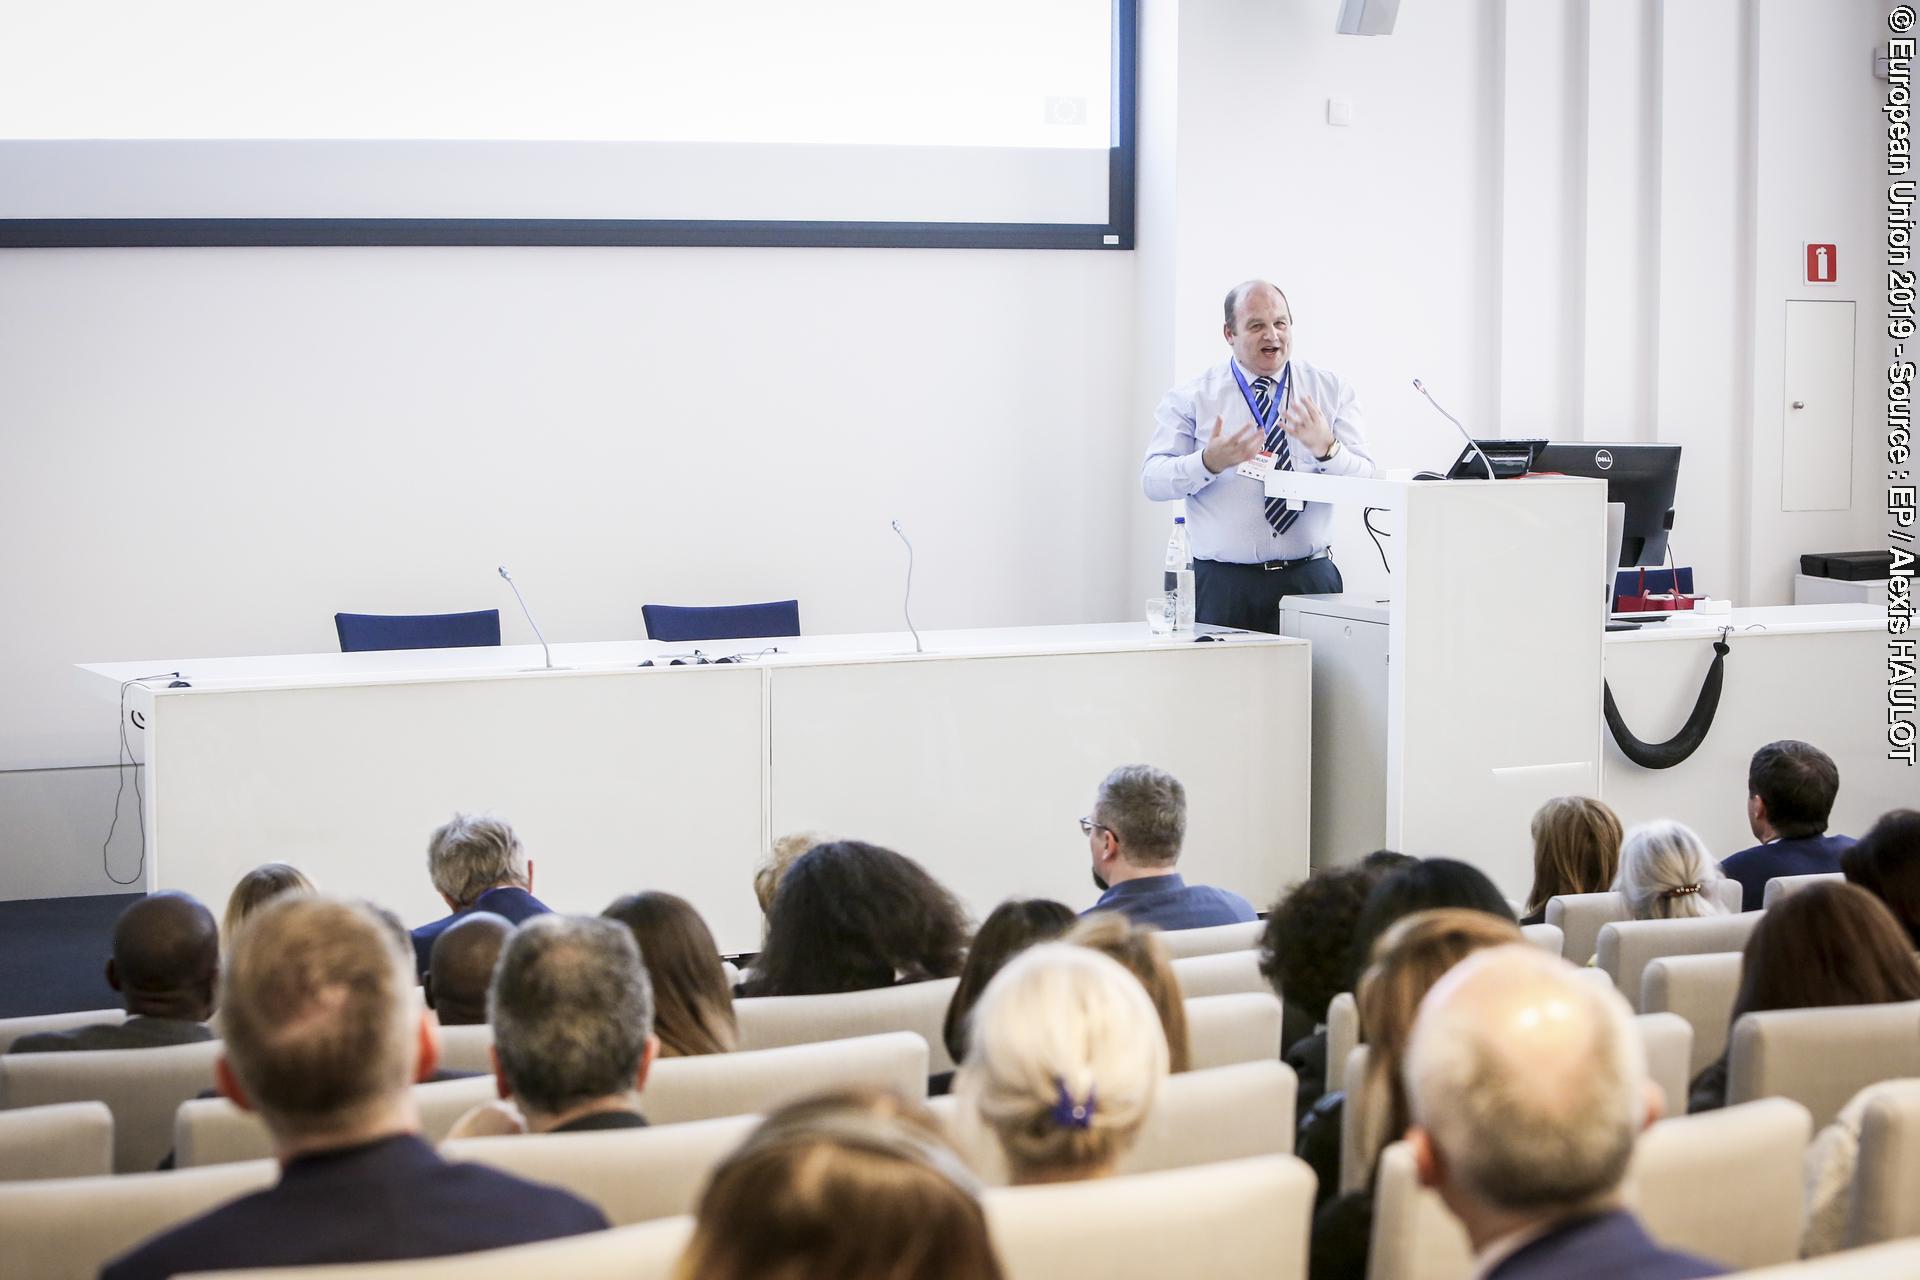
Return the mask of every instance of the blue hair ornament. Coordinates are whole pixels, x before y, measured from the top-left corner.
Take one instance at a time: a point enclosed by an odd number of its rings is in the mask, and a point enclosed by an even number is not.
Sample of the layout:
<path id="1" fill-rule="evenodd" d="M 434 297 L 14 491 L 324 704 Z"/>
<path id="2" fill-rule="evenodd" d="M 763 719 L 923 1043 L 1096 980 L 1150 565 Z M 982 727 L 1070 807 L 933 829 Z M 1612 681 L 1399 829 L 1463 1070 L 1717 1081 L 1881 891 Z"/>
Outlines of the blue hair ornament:
<path id="1" fill-rule="evenodd" d="M 1097 1106 L 1096 1102 L 1097 1090 L 1090 1088 L 1084 1101 L 1075 1100 L 1063 1078 L 1056 1077 L 1056 1100 L 1051 1110 L 1052 1119 L 1059 1128 L 1085 1131 L 1091 1128 Z"/>

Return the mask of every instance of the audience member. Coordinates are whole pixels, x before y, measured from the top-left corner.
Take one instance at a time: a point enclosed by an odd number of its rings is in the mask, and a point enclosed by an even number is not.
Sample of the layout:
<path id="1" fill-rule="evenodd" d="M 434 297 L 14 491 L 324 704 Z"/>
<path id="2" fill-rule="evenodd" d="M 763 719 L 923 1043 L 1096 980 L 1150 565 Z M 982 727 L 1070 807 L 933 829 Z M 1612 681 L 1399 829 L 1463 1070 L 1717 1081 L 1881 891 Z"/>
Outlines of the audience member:
<path id="1" fill-rule="evenodd" d="M 1404 1134 L 1411 1121 L 1403 1077 L 1406 1048 L 1421 1000 L 1432 986 L 1458 962 L 1477 951 L 1523 941 L 1516 924 L 1480 910 L 1447 908 L 1416 913 L 1395 923 L 1376 943 L 1373 962 L 1359 982 L 1358 997 L 1362 1041 L 1368 1046 L 1364 1114 L 1358 1116 L 1357 1160 L 1372 1172 L 1384 1147 Z M 1373 1214 L 1372 1174 L 1365 1189 L 1324 1201 L 1313 1225 L 1309 1273 L 1313 1280 L 1330 1280 L 1366 1273 Z M 1332 1193 L 1337 1193 L 1341 1169 L 1337 1163 L 1314 1171 Z"/>
<path id="2" fill-rule="evenodd" d="M 1905 929 L 1913 946 L 1920 950 L 1920 810 L 1903 809 L 1886 812 L 1855 845 L 1842 853 L 1841 866 L 1847 880 L 1877 896 Z"/>
<path id="3" fill-rule="evenodd" d="M 645 892 L 618 899 L 601 914 L 626 926 L 632 932 L 652 987 L 654 1006 L 653 1028 L 663 1057 L 695 1056 L 733 1051 L 739 1042 L 731 991 L 713 936 L 697 910 L 684 899 L 664 892 Z"/>
<path id="4" fill-rule="evenodd" d="M 121 995 L 128 1016 L 124 1022 L 91 1024 L 75 1028 L 22 1035 L 13 1041 L 9 1051 L 15 1053 L 150 1048 L 211 1040 L 214 1033 L 205 1025 L 214 1008 L 220 958 L 218 926 L 205 906 L 187 894 L 169 891 L 151 894 L 127 907 L 117 919 L 112 936 L 112 953 L 106 964 L 106 982 Z"/>
<path id="5" fill-rule="evenodd" d="M 1842 882 L 1820 882 L 1808 886 L 1775 903 L 1758 921 L 1745 947 L 1741 981 L 1729 1025 L 1748 1013 L 1786 1009 L 1888 1003 L 1920 999 L 1920 972 L 1904 932 L 1885 906 L 1864 890 Z M 1691 1084 L 1688 1108 L 1691 1113 L 1726 1106 L 1729 1058 L 1725 1051 L 1718 1060 L 1702 1070 Z"/>
<path id="6" fill-rule="evenodd" d="M 965 913 L 956 899 L 915 862 L 891 850 L 856 841 L 836 841 L 815 846 L 791 864 L 775 896 L 765 944 L 741 993 L 750 996 L 799 995 L 863 990 L 956 975 L 961 967 L 968 931 Z"/>
<path id="7" fill-rule="evenodd" d="M 1615 888 L 1623 894 L 1632 920 L 1691 918 L 1724 914 L 1726 910 L 1713 891 L 1725 877 L 1697 834 L 1683 824 L 1667 819 L 1637 825 L 1626 833 L 1622 845 L 1621 863 Z"/>
<path id="8" fill-rule="evenodd" d="M 429 968 L 424 981 L 425 1003 L 435 1011 L 442 1027 L 487 1024 L 487 999 L 495 964 L 514 928 L 512 922 L 490 911 L 473 911 L 459 917 L 436 937 L 431 947 Z"/>
<path id="9" fill-rule="evenodd" d="M 1125 916 L 1104 912 L 1082 918 L 1063 935 L 1062 941 L 1101 952 L 1122 965 L 1144 988 L 1158 1014 L 1167 1048 L 1170 1072 L 1181 1073 L 1190 1069 L 1191 1051 L 1184 995 L 1166 947 L 1157 929 L 1130 921 Z"/>
<path id="10" fill-rule="evenodd" d="M 638 1100 L 659 1047 L 653 1033 L 653 998 L 648 975 L 631 932 L 617 920 L 547 914 L 519 926 L 502 951 L 489 994 L 489 1019 L 494 1030 L 493 1060 L 500 1099 L 510 1104 L 522 1124 L 496 1126 L 481 1109 L 457 1122 L 453 1137 L 521 1128 L 530 1133 L 576 1132 L 645 1127 Z"/>
<path id="11" fill-rule="evenodd" d="M 418 1258 L 463 1253 L 603 1229 L 607 1221 L 596 1208 L 565 1192 L 518 1179 L 474 1162 L 446 1163 L 421 1138 L 411 1083 L 431 1072 L 438 1050 L 433 1018 L 412 1002 L 412 973 L 403 929 L 369 906 L 314 896 L 286 895 L 263 906 L 236 940 L 221 989 L 225 1055 L 215 1069 L 222 1092 L 264 1119 L 282 1167 L 279 1182 L 154 1237 L 103 1269 L 104 1280 L 164 1277 L 187 1272 Z"/>
<path id="12" fill-rule="evenodd" d="M 1000 903 L 981 925 L 971 944 L 945 1016 L 943 1031 L 945 1047 L 955 1063 L 965 1060 L 968 1036 L 967 1021 L 987 984 L 1011 958 L 1033 944 L 1060 937 L 1077 919 L 1070 907 L 1048 899 L 1013 899 Z"/>
<path id="13" fill-rule="evenodd" d="M 1090 948 L 1057 942 L 1037 944 L 1010 961 L 990 983 L 975 1011 L 968 1053 L 954 1089 L 997 1137 L 1015 1184 L 1097 1178 L 1109 1174 L 1136 1139 L 1168 1070 L 1168 1051 L 1160 1020 L 1140 983 L 1117 962 Z"/>
<path id="14" fill-rule="evenodd" d="M 1638 1280 L 1684 1280 L 1723 1273 L 1714 1263 L 1662 1248 L 1621 1204 L 1620 1189 L 1639 1131 L 1659 1115 L 1659 1096 L 1646 1077 L 1644 1052 L 1624 999 L 1583 980 L 1567 963 L 1528 945 L 1483 951 L 1464 960 L 1437 982 L 1421 1004 L 1407 1051 L 1405 1079 L 1413 1126 L 1407 1134 L 1419 1175 L 1460 1221 L 1475 1252 L 1475 1275 L 1483 1280 L 1571 1280 L 1576 1277 L 1630 1276 Z"/>
<path id="15" fill-rule="evenodd" d="M 1310 876 L 1280 898 L 1268 914 L 1260 944 L 1260 970 L 1293 1017 L 1313 1028 L 1290 1041 L 1282 1057 L 1297 1075 L 1296 1124 L 1327 1089 L 1327 1016 L 1332 997 L 1347 989 L 1348 958 L 1361 912 L 1371 888 L 1397 867 L 1376 854 L 1357 864 L 1332 868 Z"/>
<path id="16" fill-rule="evenodd" d="M 1136 921 L 1170 931 L 1254 921 L 1257 913 L 1244 898 L 1225 889 L 1187 884 L 1177 870 L 1186 828 L 1186 799 L 1183 785 L 1168 773 L 1144 764 L 1115 768 L 1101 784 L 1091 813 L 1079 822 L 1089 840 L 1093 878 L 1103 894 L 1089 911 L 1117 911 Z"/>
<path id="17" fill-rule="evenodd" d="M 1783 740 L 1767 744 L 1754 753 L 1749 765 L 1747 815 L 1751 832 L 1760 843 L 1721 860 L 1724 874 L 1742 884 L 1743 911 L 1762 910 L 1766 883 L 1774 877 L 1839 872 L 1841 854 L 1855 842 L 1848 836 L 1825 834 L 1839 785 L 1837 766 L 1828 754 L 1803 741 Z"/>
<path id="18" fill-rule="evenodd" d="M 788 833 L 774 839 L 767 858 L 756 870 L 753 878 L 754 892 L 764 919 L 771 915 L 773 901 L 780 883 L 793 862 L 817 845 L 831 842 L 833 837 L 817 832 Z"/>
<path id="19" fill-rule="evenodd" d="M 1470 864 L 1447 858 L 1428 858 L 1403 866 L 1384 877 L 1371 889 L 1354 932 L 1354 944 L 1348 952 L 1340 990 L 1355 991 L 1360 976 L 1371 962 L 1377 940 L 1397 921 L 1416 912 L 1444 908 L 1479 910 L 1513 923 L 1516 919 L 1511 905 L 1486 874 Z"/>
<path id="20" fill-rule="evenodd" d="M 1544 924 L 1548 899 L 1557 896 L 1610 891 L 1618 872 L 1623 834 L 1620 821 L 1609 807 L 1596 799 L 1565 795 L 1548 801 L 1534 815 L 1531 822 L 1534 866 L 1534 877 L 1520 925 Z"/>
<path id="21" fill-rule="evenodd" d="M 700 1200 L 694 1234 L 673 1272 L 677 1280 L 797 1280 L 807 1276 L 843 1280 L 1002 1280 L 975 1181 L 921 1107 L 890 1095 L 848 1090 L 788 1105 L 774 1112 L 714 1173 Z"/>
<path id="22" fill-rule="evenodd" d="M 533 864 L 525 856 L 519 840 L 510 825 L 499 819 L 458 814 L 432 834 L 428 851 L 428 867 L 433 884 L 452 914 L 412 930 L 418 974 L 423 978 L 430 965 L 432 942 L 459 916 L 478 909 L 495 913 L 516 924 L 551 910 L 532 895 Z"/>
<path id="23" fill-rule="evenodd" d="M 230 894 L 221 929 L 222 947 L 230 946 L 244 920 L 264 903 L 286 892 L 315 893 L 315 886 L 300 870 L 286 863 L 274 862 L 256 867 L 241 877 Z"/>

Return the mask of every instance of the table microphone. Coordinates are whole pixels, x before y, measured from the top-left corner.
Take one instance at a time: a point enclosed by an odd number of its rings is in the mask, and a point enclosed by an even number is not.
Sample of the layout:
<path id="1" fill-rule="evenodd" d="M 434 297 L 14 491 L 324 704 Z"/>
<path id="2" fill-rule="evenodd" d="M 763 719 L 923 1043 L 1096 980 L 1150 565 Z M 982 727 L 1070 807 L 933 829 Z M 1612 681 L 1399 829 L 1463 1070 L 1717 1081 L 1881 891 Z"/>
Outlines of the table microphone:
<path id="1" fill-rule="evenodd" d="M 503 565 L 498 567 L 498 575 L 508 582 L 525 616 L 541 645 L 545 656 L 545 670 L 562 670 L 567 668 L 556 667 L 552 660 L 551 651 L 518 588 L 507 568 Z"/>
<path id="2" fill-rule="evenodd" d="M 916 654 L 923 654 L 924 650 L 917 632 L 911 619 L 910 606 L 914 552 L 897 519 L 890 521 L 891 528 L 907 548 L 908 557 L 903 604 L 903 612 L 908 628 L 914 639 Z"/>
<path id="3" fill-rule="evenodd" d="M 1469 451 L 1479 456 L 1487 471 L 1487 478 L 1491 480 L 1496 479 L 1491 461 L 1461 423 L 1437 403 L 1426 389 L 1420 379 L 1416 378 L 1412 380 L 1414 388 L 1427 399 L 1432 406 L 1452 423 L 1466 441 Z"/>

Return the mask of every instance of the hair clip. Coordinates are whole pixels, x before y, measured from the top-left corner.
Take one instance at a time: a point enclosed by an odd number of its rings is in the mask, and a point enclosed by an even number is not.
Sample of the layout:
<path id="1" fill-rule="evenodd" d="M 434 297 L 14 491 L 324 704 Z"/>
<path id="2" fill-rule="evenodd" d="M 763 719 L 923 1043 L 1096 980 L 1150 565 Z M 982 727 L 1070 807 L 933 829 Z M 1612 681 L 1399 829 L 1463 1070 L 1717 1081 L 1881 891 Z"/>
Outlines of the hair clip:
<path id="1" fill-rule="evenodd" d="M 1666 897 L 1674 897 L 1694 895 L 1702 892 L 1702 886 L 1697 883 L 1679 886 L 1671 889 L 1666 892 Z"/>
<path id="2" fill-rule="evenodd" d="M 1057 1126 L 1068 1129 L 1086 1130 L 1091 1128 L 1096 1108 L 1096 1090 L 1090 1088 L 1085 1101 L 1075 1101 L 1063 1078 L 1056 1077 L 1056 1100 L 1051 1110 L 1051 1116 Z"/>

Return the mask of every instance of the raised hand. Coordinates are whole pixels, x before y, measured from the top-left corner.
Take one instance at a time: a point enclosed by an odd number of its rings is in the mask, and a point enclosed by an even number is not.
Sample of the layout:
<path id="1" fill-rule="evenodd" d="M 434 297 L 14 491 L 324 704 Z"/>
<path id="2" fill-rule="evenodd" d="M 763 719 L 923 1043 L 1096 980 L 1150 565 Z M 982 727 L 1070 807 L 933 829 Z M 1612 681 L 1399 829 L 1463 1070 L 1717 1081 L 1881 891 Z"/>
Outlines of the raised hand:
<path id="1" fill-rule="evenodd" d="M 1223 435 L 1223 416 L 1217 416 L 1203 452 L 1203 463 L 1210 472 L 1217 475 L 1250 459 L 1260 452 L 1264 444 L 1264 435 L 1251 421 L 1230 435 Z"/>

